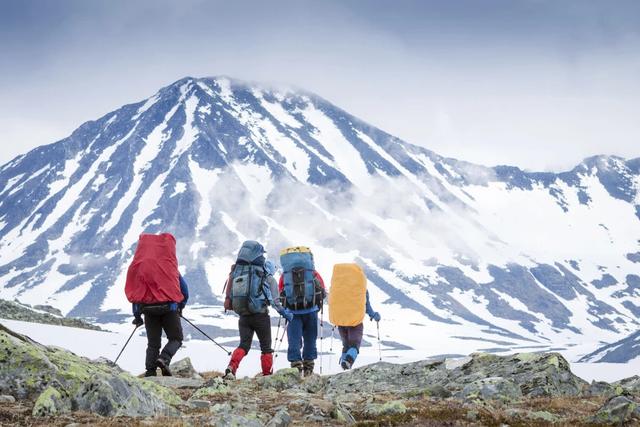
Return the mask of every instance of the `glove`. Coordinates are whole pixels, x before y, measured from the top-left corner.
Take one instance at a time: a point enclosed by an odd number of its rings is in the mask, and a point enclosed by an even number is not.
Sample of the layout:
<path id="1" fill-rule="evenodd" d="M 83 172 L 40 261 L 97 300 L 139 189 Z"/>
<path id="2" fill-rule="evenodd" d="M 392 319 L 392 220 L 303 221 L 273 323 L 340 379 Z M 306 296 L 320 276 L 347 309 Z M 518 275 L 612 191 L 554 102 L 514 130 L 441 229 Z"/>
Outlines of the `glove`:
<path id="1" fill-rule="evenodd" d="M 282 316 L 289 322 L 291 322 L 293 319 L 293 314 L 290 310 L 286 309 L 283 310 Z"/>
<path id="2" fill-rule="evenodd" d="M 144 324 L 144 322 L 141 316 L 140 315 L 136 315 L 135 317 L 134 315 L 134 319 L 131 323 L 137 327 L 138 327 Z"/>
<path id="3" fill-rule="evenodd" d="M 381 317 L 379 313 L 374 311 L 373 316 L 371 316 L 371 320 L 378 322 L 381 320 Z"/>

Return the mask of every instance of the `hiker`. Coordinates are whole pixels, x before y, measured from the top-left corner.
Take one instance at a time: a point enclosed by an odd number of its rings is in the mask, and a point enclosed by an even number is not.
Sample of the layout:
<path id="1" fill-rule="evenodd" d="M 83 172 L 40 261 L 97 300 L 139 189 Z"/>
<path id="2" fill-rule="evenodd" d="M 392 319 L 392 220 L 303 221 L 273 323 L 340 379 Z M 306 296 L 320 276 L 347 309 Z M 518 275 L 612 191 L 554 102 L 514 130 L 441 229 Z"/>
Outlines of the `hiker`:
<path id="1" fill-rule="evenodd" d="M 293 319 L 287 323 L 288 349 L 287 358 L 293 368 L 297 368 L 304 377 L 313 374 L 317 350 L 316 341 L 318 333 L 318 311 L 322 309 L 324 299 L 326 295 L 323 279 L 315 269 L 313 255 L 309 248 L 300 246 L 281 250 L 280 257 L 283 272 L 279 280 L 279 290 L 283 301 L 283 305 L 293 313 Z"/>
<path id="2" fill-rule="evenodd" d="M 380 314 L 372 309 L 370 303 L 366 277 L 361 267 L 356 264 L 338 264 L 334 265 L 329 296 L 329 310 L 330 322 L 338 328 L 342 343 L 342 354 L 340 358 L 340 365 L 345 370 L 351 369 L 358 355 L 363 335 L 363 320 L 366 312 L 370 319 L 379 322 L 381 318 Z"/>
<path id="3" fill-rule="evenodd" d="M 265 376 L 271 374 L 273 369 L 273 354 L 271 334 L 271 322 L 268 309 L 269 304 L 282 316 L 289 320 L 294 316 L 283 307 L 278 296 L 277 283 L 273 276 L 277 270 L 272 261 L 265 261 L 263 245 L 255 241 L 245 241 L 240 248 L 235 264 L 233 264 L 225 285 L 225 310 L 234 310 L 239 316 L 238 324 L 240 339 L 240 344 L 233 352 L 224 376 L 234 378 L 241 361 L 250 350 L 254 334 L 258 336 L 261 352 L 261 374 Z"/>
<path id="4" fill-rule="evenodd" d="M 159 367 L 163 376 L 172 376 L 169 366 L 172 358 L 182 345 L 183 335 L 180 318 L 189 296 L 188 287 L 178 270 L 178 264 L 176 254 L 176 241 L 173 235 L 167 233 L 157 234 L 140 234 L 133 260 L 129 266 L 126 279 L 125 292 L 128 299 L 132 304 L 134 318 L 133 323 L 137 327 L 144 323 L 148 341 L 145 362 L 145 377 L 156 376 Z M 162 330 L 166 334 L 168 341 L 160 353 Z"/>

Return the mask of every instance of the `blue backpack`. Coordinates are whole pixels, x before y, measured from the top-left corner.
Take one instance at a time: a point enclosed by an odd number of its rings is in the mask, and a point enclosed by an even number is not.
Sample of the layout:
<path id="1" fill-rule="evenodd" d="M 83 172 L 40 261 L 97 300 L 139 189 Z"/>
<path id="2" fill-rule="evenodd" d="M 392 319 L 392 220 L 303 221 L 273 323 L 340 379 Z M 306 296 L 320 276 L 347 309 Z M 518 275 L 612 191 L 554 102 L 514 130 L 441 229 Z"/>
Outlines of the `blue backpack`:
<path id="1" fill-rule="evenodd" d="M 283 271 L 284 293 L 284 306 L 293 310 L 303 310 L 322 305 L 322 292 L 314 277 L 315 270 L 313 256 L 309 248 L 305 247 L 293 247 L 282 250 L 280 254 L 280 260 Z"/>
<path id="2" fill-rule="evenodd" d="M 262 245 L 255 241 L 245 241 L 239 251 L 235 265 L 231 273 L 230 292 L 233 310 L 240 315 L 248 315 L 257 313 L 266 312 L 269 299 L 264 290 L 263 284 L 267 276 L 264 267 L 265 260 L 264 255 L 264 249 Z"/>

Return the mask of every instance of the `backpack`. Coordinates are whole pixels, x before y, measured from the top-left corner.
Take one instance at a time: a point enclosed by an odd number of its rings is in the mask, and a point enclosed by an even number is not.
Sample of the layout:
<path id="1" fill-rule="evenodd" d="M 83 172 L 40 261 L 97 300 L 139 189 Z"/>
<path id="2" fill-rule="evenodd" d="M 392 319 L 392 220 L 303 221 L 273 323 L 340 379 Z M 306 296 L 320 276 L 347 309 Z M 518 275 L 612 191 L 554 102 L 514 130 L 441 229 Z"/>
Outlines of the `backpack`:
<path id="1" fill-rule="evenodd" d="M 347 264 L 338 264 L 334 265 L 329 296 L 329 317 L 332 324 L 338 326 L 356 326 L 362 323 L 365 317 L 367 284 L 367 279 L 361 267 L 356 264 L 351 263 Z"/>
<path id="2" fill-rule="evenodd" d="M 264 249 L 262 245 L 255 241 L 245 241 L 240 250 L 236 262 L 229 279 L 231 305 L 233 310 L 240 315 L 247 315 L 265 312 L 268 304 L 268 299 L 264 291 L 263 284 L 266 279 L 267 275 L 264 268 Z"/>
<path id="3" fill-rule="evenodd" d="M 176 254 L 176 241 L 173 235 L 166 233 L 157 235 L 153 234 L 140 234 L 133 260 L 128 267 L 125 286 L 125 293 L 129 302 L 139 304 L 154 304 L 170 302 L 181 302 L 184 298 L 180 289 L 178 265 Z"/>
<path id="4" fill-rule="evenodd" d="M 283 271 L 284 293 L 284 302 L 285 307 L 295 310 L 302 310 L 311 308 L 315 306 L 322 306 L 323 293 L 314 276 L 315 269 L 314 264 L 313 255 L 308 247 L 299 246 L 283 249 L 280 254 L 280 260 Z"/>

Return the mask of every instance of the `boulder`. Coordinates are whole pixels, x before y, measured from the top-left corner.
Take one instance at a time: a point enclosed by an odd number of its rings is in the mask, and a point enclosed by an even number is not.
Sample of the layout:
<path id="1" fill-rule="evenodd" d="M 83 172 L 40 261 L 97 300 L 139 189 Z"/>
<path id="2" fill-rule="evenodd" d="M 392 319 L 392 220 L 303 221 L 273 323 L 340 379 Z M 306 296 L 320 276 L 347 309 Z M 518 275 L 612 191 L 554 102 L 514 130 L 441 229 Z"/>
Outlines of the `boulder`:
<path id="1" fill-rule="evenodd" d="M 519 387 L 511 381 L 501 377 L 491 377 L 483 379 L 475 380 L 465 386 L 456 396 L 469 400 L 499 400 L 505 402 L 509 402 L 518 400 L 522 398 L 522 393 Z"/>
<path id="2" fill-rule="evenodd" d="M 355 419 L 349 411 L 342 405 L 337 402 L 330 414 L 332 418 L 339 422 L 349 425 L 355 424 L 356 423 Z"/>
<path id="3" fill-rule="evenodd" d="M 207 381 L 204 387 L 197 389 L 193 394 L 190 399 L 206 399 L 215 396 L 226 394 L 229 390 L 229 386 L 220 377 L 216 377 L 211 381 Z"/>
<path id="4" fill-rule="evenodd" d="M 272 419 L 266 424 L 266 427 L 286 427 L 290 425 L 292 421 L 291 417 L 285 408 L 280 408 L 276 413 Z"/>
<path id="5" fill-rule="evenodd" d="M 0 395 L 0 403 L 13 403 L 15 402 L 15 398 L 13 396 L 9 395 Z"/>
<path id="6" fill-rule="evenodd" d="M 382 416 L 398 415 L 406 413 L 407 409 L 405 405 L 402 401 L 398 400 L 394 400 L 383 403 L 372 403 L 366 406 L 364 410 L 364 415 L 371 418 L 384 417 Z"/>
<path id="7" fill-rule="evenodd" d="M 19 399 L 33 399 L 35 402 L 32 413 L 36 416 L 54 415 L 77 410 L 82 410 L 105 416 L 125 415 L 130 416 L 143 416 L 160 414 L 175 415 L 179 413 L 176 408 L 182 401 L 172 390 L 130 375 L 106 363 L 95 363 L 65 350 L 41 345 L 24 336 L 0 326 L 0 394 L 10 394 Z"/>
<path id="8" fill-rule="evenodd" d="M 480 384 L 475 382 L 493 378 L 503 378 L 502 385 L 508 387 L 506 380 L 520 389 L 520 394 L 511 386 L 508 393 L 514 398 L 529 397 L 579 396 L 588 384 L 570 371 L 569 363 L 558 353 L 521 353 L 509 356 L 500 356 L 483 353 L 476 353 L 457 364 L 443 360 L 426 360 L 402 365 L 383 362 L 365 366 L 332 376 L 326 380 L 325 393 L 331 397 L 344 395 L 356 389 L 362 394 L 392 393 L 406 396 L 423 395 L 435 390 L 444 391 L 439 395 L 444 398 L 449 393 L 460 395 L 468 385 L 475 384 L 476 389 Z"/>
<path id="9" fill-rule="evenodd" d="M 271 375 L 257 377 L 256 381 L 259 386 L 270 388 L 280 391 L 291 388 L 300 384 L 302 381 L 299 370 L 296 368 L 285 368 L 277 371 Z"/>
<path id="10" fill-rule="evenodd" d="M 146 377 L 145 380 L 150 381 L 163 386 L 176 389 L 188 389 L 192 388 L 195 389 L 199 388 L 203 386 L 205 382 L 203 379 L 187 378 L 183 378 L 172 376 L 159 376 L 155 377 Z"/>
<path id="11" fill-rule="evenodd" d="M 616 387 L 606 382 L 602 381 L 592 381 L 592 383 L 584 390 L 583 395 L 588 397 L 597 396 L 611 397 L 621 393 L 618 392 L 623 390 L 620 389 L 616 390 Z"/>
<path id="12" fill-rule="evenodd" d="M 640 376 L 635 375 L 631 377 L 617 381 L 611 384 L 616 390 L 616 394 L 620 394 L 625 393 L 632 395 L 640 396 Z"/>
<path id="13" fill-rule="evenodd" d="M 640 420 L 640 405 L 629 398 L 625 396 L 614 396 L 607 401 L 596 413 L 589 421 L 593 423 L 606 424 L 617 424 L 622 425 L 632 420 Z"/>
<path id="14" fill-rule="evenodd" d="M 189 357 L 187 357 L 175 362 L 170 364 L 170 369 L 174 377 L 187 378 L 198 379 L 202 379 L 202 377 L 194 368 Z"/>

